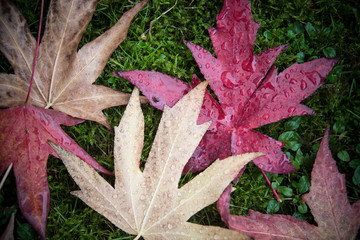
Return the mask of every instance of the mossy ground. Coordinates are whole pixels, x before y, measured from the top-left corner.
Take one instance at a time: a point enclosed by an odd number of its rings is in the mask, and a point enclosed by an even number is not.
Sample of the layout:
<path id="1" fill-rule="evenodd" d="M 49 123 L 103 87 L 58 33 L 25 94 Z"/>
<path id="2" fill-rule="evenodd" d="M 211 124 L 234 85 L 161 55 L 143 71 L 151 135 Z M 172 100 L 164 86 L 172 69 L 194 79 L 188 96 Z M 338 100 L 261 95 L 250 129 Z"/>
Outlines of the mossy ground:
<path id="1" fill-rule="evenodd" d="M 339 57 L 339 62 L 320 88 L 303 103 L 315 110 L 318 114 L 311 116 L 295 117 L 262 127 L 258 130 L 276 139 L 281 139 L 286 142 L 284 151 L 291 156 L 294 163 L 299 169 L 296 173 L 281 175 L 267 174 L 284 201 L 278 204 L 258 168 L 251 164 L 240 179 L 233 194 L 231 212 L 246 215 L 249 208 L 262 212 L 288 214 L 313 222 L 312 216 L 301 198 L 301 194 L 308 190 L 312 166 L 317 149 L 327 125 L 331 125 L 330 147 L 339 167 L 340 172 L 345 173 L 349 200 L 353 202 L 360 198 L 360 137 L 359 133 L 360 109 L 360 58 L 360 5 L 357 0 L 340 1 L 336 0 L 252 0 L 252 8 L 254 19 L 262 22 L 253 51 L 258 52 L 283 44 L 289 44 L 289 49 L 279 56 L 275 64 L 280 71 L 294 63 L 322 57 Z M 216 26 L 216 16 L 222 8 L 222 0 L 176 0 L 160 1 L 154 0 L 139 13 L 131 25 L 127 38 L 114 53 L 96 83 L 126 92 L 131 92 L 133 86 L 124 80 L 113 76 L 111 72 L 122 70 L 152 70 L 162 72 L 189 82 L 193 73 L 202 76 L 190 52 L 181 41 L 185 39 L 214 52 L 206 28 L 210 26 Z M 69 193 L 78 188 L 60 160 L 50 156 L 48 163 L 48 177 L 51 195 L 50 212 L 48 220 L 47 235 L 48 239 L 133 239 L 129 235 L 118 229 L 106 219 L 88 207 L 80 200 Z M 87 121 L 81 125 L 64 128 L 68 134 L 106 168 L 113 170 L 113 131 L 93 122 Z M 115 23 L 125 11 L 133 5 L 129 0 L 101 0 L 92 20 L 83 36 L 82 45 L 94 39 Z M 148 105 L 142 105 L 146 127 L 142 163 L 146 161 L 162 113 Z M 4 211 L 0 221 L 1 230 L 5 227 L 10 212 L 17 208 L 15 181 L 11 174 L 0 194 L 0 209 Z M 36 36 L 40 7 L 40 1 L 15 0 L 17 5 L 28 21 L 31 30 Z M 211 205 L 193 216 L 190 221 L 202 224 L 225 226 L 221 221 L 215 205 Z M 15 233 L 17 239 L 40 239 L 17 210 L 16 216 Z M 112 126 L 117 126 L 126 107 L 122 106 L 104 110 Z M 3 56 L 0 55 L 1 72 L 11 72 L 11 68 Z"/>

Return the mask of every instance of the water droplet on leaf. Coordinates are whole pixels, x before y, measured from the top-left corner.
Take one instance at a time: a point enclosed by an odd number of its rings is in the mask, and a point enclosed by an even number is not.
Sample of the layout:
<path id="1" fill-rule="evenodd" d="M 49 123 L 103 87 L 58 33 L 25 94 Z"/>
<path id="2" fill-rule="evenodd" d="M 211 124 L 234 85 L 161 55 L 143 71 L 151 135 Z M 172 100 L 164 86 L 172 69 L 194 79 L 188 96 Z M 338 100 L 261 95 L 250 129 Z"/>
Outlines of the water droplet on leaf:
<path id="1" fill-rule="evenodd" d="M 307 83 L 303 80 L 301 80 L 301 84 L 300 88 L 301 86 L 301 90 L 305 90 L 307 87 Z"/>

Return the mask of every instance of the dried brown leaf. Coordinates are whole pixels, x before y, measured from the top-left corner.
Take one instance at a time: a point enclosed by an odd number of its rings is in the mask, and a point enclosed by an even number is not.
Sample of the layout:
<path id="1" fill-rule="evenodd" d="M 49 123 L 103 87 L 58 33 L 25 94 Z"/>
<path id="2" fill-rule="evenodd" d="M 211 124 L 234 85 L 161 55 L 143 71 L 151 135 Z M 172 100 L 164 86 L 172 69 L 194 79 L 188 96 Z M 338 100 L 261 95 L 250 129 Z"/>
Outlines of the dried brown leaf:
<path id="1" fill-rule="evenodd" d="M 115 25 L 96 39 L 84 46 L 77 52 L 78 45 L 85 30 L 96 8 L 97 0 L 53 0 L 50 4 L 45 31 L 40 45 L 38 61 L 35 72 L 34 81 L 31 94 L 30 104 L 44 108 L 52 108 L 78 118 L 96 121 L 108 127 L 108 121 L 101 111 L 109 107 L 127 104 L 129 95 L 111 89 L 106 87 L 92 84 L 101 73 L 112 53 L 126 37 L 128 29 L 133 18 L 146 4 L 148 0 L 144 0 L 125 13 Z M 17 8 L 10 2 L 6 0 L 0 0 L 0 49 L 13 67 L 15 74 L 0 74 L 0 82 L 1 86 L 0 95 L 1 100 L 0 107 L 13 107 L 24 103 L 29 85 L 35 51 L 35 40 L 28 28 L 26 21 Z"/>
<path id="2" fill-rule="evenodd" d="M 184 97 L 172 108 L 165 107 L 164 113 L 143 173 L 139 167 L 144 135 L 144 124 L 137 89 L 133 93 L 121 122 L 115 129 L 115 173 L 116 179 L 114 188 L 89 166 L 74 155 L 53 144 L 52 145 L 64 162 L 69 172 L 81 189 L 73 193 L 94 209 L 107 218 L 118 227 L 131 234 L 137 235 L 136 240 L 141 236 L 146 239 L 249 239 L 246 235 L 222 228 L 213 226 L 205 226 L 187 222 L 191 216 L 206 206 L 216 201 L 225 188 L 235 177 L 240 169 L 248 162 L 262 153 L 250 153 L 231 157 L 221 161 L 217 161 L 208 168 L 179 189 L 178 184 L 184 166 L 211 123 L 196 124 L 202 103 L 207 82 L 201 84 Z"/>

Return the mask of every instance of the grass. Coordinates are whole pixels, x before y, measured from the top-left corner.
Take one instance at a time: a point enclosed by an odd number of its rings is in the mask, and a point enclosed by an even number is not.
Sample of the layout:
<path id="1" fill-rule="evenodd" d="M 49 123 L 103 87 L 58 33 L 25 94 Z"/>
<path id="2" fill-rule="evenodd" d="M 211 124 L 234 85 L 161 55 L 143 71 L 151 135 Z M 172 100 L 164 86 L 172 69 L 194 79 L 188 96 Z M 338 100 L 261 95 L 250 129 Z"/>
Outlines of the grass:
<path id="1" fill-rule="evenodd" d="M 360 22 L 359 3 L 355 0 L 342 1 L 334 0 L 290 0 L 252 0 L 252 8 L 254 19 L 261 22 L 254 48 L 256 53 L 281 44 L 289 44 L 289 49 L 279 56 L 275 64 L 280 71 L 294 63 L 321 57 L 339 57 L 339 61 L 320 89 L 303 102 L 318 113 L 312 116 L 295 117 L 261 127 L 259 131 L 276 139 L 280 139 L 287 144 L 283 149 L 291 158 L 294 164 L 298 169 L 297 173 L 280 175 L 268 174 L 273 186 L 277 190 L 284 201 L 278 204 L 258 168 L 251 163 L 236 186 L 237 190 L 232 194 L 231 213 L 246 215 L 250 208 L 261 212 L 287 214 L 313 222 L 311 214 L 300 197 L 308 190 L 312 166 L 316 152 L 327 125 L 331 125 L 330 148 L 341 172 L 346 174 L 346 184 L 350 203 L 360 199 L 360 91 L 358 79 L 360 75 Z M 216 16 L 221 10 L 222 0 L 211 1 L 201 0 L 176 0 L 160 1 L 154 0 L 139 13 L 130 27 L 128 37 L 114 53 L 96 83 L 126 92 L 131 92 L 133 86 L 124 80 L 111 75 L 112 71 L 137 69 L 159 71 L 190 82 L 192 73 L 202 76 L 190 51 L 181 43 L 185 39 L 214 52 L 207 31 L 207 26 L 216 26 Z M 48 163 L 48 177 L 51 195 L 50 211 L 47 230 L 48 239 L 132 239 L 131 236 L 118 229 L 106 219 L 88 207 L 80 200 L 68 193 L 78 188 L 68 174 L 62 162 L 51 156 Z M 105 167 L 109 170 L 113 170 L 113 132 L 96 123 L 87 121 L 81 125 L 64 128 L 71 137 Z M 98 3 L 97 10 L 83 37 L 82 45 L 94 39 L 115 23 L 125 11 L 131 7 L 130 1 L 118 0 L 103 0 Z M 11 212 L 16 210 L 15 234 L 17 239 L 40 239 L 17 210 L 16 192 L 14 176 L 10 175 L 0 195 L 0 208 L 4 210 L 0 218 L 0 226 L 3 230 Z M 143 164 L 149 153 L 162 112 L 144 104 L 143 109 L 145 117 L 145 140 L 142 159 Z M 36 35 L 40 9 L 39 1 L 16 0 L 16 3 L 28 21 L 31 31 Z M 206 225 L 226 226 L 221 221 L 215 205 L 211 205 L 193 216 L 190 221 Z M 112 126 L 117 126 L 126 107 L 122 106 L 104 110 Z M 11 72 L 11 68 L 3 56 L 0 55 L 1 72 Z"/>

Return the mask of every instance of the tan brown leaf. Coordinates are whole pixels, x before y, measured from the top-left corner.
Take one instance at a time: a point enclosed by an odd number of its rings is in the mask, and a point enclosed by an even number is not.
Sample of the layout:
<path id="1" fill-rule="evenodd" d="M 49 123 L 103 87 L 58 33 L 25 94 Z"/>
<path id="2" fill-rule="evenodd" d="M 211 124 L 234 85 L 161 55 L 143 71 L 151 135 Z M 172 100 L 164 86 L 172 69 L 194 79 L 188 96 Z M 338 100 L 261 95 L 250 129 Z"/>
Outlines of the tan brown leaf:
<path id="1" fill-rule="evenodd" d="M 143 172 L 140 170 L 139 166 L 144 135 L 144 123 L 139 101 L 138 90 L 135 89 L 120 123 L 115 129 L 115 186 L 114 188 L 89 166 L 74 155 L 53 144 L 52 145 L 64 162 L 69 172 L 81 189 L 73 193 L 98 212 L 107 218 L 118 227 L 130 234 L 137 235 L 136 240 L 141 236 L 146 239 L 249 239 L 248 236 L 226 229 L 214 226 L 205 226 L 187 222 L 191 216 L 206 206 L 215 202 L 226 187 L 236 176 L 239 170 L 252 159 L 258 157 L 262 153 L 249 153 L 217 161 L 189 182 L 180 188 L 178 186 L 182 171 L 187 161 L 211 123 L 199 125 L 196 124 L 202 103 L 207 82 L 203 82 L 183 98 L 171 109 L 166 106 L 150 153 Z"/>
<path id="2" fill-rule="evenodd" d="M 125 13 L 115 25 L 93 41 L 85 45 L 77 53 L 77 48 L 83 34 L 96 8 L 97 0 L 51 0 L 45 30 L 40 46 L 31 95 L 30 104 L 45 108 L 52 108 L 78 118 L 96 121 L 108 127 L 108 121 L 101 110 L 114 106 L 127 104 L 130 94 L 125 94 L 106 87 L 92 84 L 101 73 L 112 53 L 126 37 L 128 29 L 133 18 L 146 4 L 148 0 L 144 0 Z M 0 49 L 13 67 L 15 74 L 0 74 L 0 107 L 13 107 L 24 103 L 29 85 L 35 51 L 35 40 L 28 28 L 26 21 L 17 8 L 7 0 L 0 0 Z"/>

